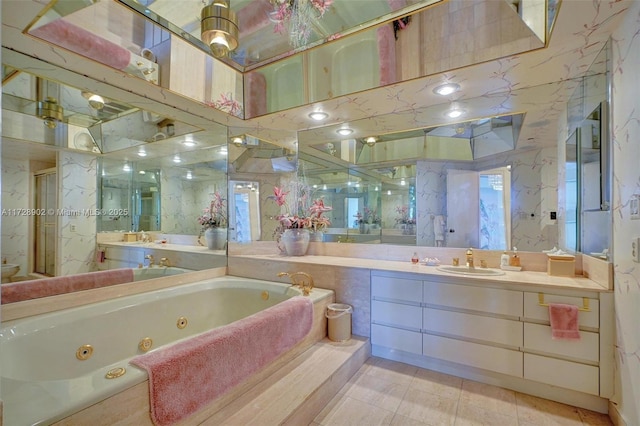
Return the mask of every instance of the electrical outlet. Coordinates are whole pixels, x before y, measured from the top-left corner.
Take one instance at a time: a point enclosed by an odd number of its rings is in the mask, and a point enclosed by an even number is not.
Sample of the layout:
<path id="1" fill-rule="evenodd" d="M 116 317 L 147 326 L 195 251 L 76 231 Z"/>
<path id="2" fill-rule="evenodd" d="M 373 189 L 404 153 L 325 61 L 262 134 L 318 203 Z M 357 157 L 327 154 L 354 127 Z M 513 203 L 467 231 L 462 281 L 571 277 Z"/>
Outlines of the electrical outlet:
<path id="1" fill-rule="evenodd" d="M 640 263 L 640 237 L 637 237 L 632 240 L 632 245 L 631 243 L 632 249 L 632 258 L 634 262 L 636 262 Z"/>
<path id="2" fill-rule="evenodd" d="M 76 225 L 70 225 L 70 232 L 76 232 Z"/>
<path id="3" fill-rule="evenodd" d="M 640 219 L 640 195 L 636 194 L 631 199 L 629 204 L 630 210 L 630 217 L 632 220 L 636 220 Z"/>

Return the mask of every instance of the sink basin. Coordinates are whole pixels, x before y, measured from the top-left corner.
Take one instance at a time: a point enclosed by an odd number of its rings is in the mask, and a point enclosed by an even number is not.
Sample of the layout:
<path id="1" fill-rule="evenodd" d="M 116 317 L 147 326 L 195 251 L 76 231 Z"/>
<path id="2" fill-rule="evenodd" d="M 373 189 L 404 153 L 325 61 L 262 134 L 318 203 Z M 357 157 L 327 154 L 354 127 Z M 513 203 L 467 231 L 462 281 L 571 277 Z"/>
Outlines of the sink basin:
<path id="1" fill-rule="evenodd" d="M 483 276 L 491 276 L 504 275 L 504 271 L 494 269 L 486 268 L 469 268 L 465 266 L 440 266 L 436 268 L 439 270 L 439 271 L 462 275 Z"/>

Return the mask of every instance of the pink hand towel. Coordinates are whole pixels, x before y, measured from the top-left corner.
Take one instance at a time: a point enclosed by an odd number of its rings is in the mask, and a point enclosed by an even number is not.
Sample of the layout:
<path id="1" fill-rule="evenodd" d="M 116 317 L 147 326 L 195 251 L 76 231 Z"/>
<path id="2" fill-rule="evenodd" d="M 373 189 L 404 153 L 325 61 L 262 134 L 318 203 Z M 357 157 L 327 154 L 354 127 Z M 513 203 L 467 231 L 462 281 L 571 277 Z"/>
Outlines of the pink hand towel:
<path id="1" fill-rule="evenodd" d="M 568 339 L 572 340 L 576 339 L 580 339 L 580 335 L 578 327 L 578 307 L 574 305 L 565 304 L 549 303 L 549 313 L 552 336 L 553 339 Z"/>

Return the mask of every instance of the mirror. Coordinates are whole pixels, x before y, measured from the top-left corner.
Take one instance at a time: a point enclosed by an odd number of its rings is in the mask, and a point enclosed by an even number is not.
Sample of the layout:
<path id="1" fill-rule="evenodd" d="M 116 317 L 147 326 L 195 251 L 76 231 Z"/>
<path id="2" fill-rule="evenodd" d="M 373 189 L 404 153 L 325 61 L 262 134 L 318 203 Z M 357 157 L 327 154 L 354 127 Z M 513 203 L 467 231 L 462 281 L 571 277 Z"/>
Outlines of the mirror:
<path id="1" fill-rule="evenodd" d="M 3 256 L 9 263 L 19 265 L 19 271 L 11 279 L 24 281 L 42 276 L 65 276 L 107 268 L 99 259 L 95 238 L 115 232 L 111 241 L 122 241 L 122 233 L 146 231 L 155 238 L 183 244 L 183 249 L 191 245 L 197 252 L 201 247 L 198 237 L 204 230 L 198 220 L 217 192 L 226 199 L 227 179 L 227 131 L 225 126 L 207 122 L 207 130 L 118 100 L 112 96 L 101 96 L 98 104 L 85 91 L 10 67 L 3 66 L 3 85 L 2 155 L 3 161 L 3 208 L 18 212 L 33 206 L 30 201 L 33 196 L 40 215 L 3 217 Z M 171 252 L 167 257 L 171 273 L 216 266 L 218 261 L 189 260 Z M 112 267 L 135 267 L 144 261 L 132 255 L 130 265 L 119 264 Z M 149 244 L 141 247 L 148 251 L 159 248 Z M 144 278 L 154 278 L 157 274 L 146 273 Z"/>

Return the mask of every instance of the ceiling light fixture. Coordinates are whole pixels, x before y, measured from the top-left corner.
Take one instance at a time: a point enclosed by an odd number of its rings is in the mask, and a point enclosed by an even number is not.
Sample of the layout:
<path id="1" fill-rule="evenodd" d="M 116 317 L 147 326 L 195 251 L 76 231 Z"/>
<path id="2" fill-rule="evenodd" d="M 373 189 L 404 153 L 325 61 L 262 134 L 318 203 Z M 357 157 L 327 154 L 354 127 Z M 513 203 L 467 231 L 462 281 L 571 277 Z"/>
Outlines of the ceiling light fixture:
<path id="1" fill-rule="evenodd" d="M 434 93 L 442 96 L 446 96 L 454 93 L 460 90 L 460 85 L 453 83 L 447 83 L 438 86 L 433 89 Z"/>
<path id="2" fill-rule="evenodd" d="M 242 146 L 244 144 L 244 140 L 243 137 L 239 136 L 237 136 L 232 138 L 232 143 L 238 147 Z"/>
<path id="3" fill-rule="evenodd" d="M 353 133 L 353 130 L 349 128 L 340 128 L 342 129 L 338 129 L 337 132 L 340 135 L 345 136 L 349 135 Z"/>
<path id="4" fill-rule="evenodd" d="M 318 111 L 314 112 L 313 112 L 308 115 L 310 118 L 316 121 L 321 121 L 326 119 L 327 117 L 328 119 L 328 114 L 324 112 Z"/>
<path id="5" fill-rule="evenodd" d="M 230 9 L 229 0 L 214 0 L 212 4 L 204 7 L 201 12 L 201 38 L 209 47 L 214 57 L 218 58 L 222 58 L 227 56 L 229 52 L 235 50 L 238 46 L 238 21 L 235 13 Z"/>
<path id="6" fill-rule="evenodd" d="M 367 146 L 372 147 L 376 144 L 377 140 L 377 138 L 372 136 L 365 138 L 365 142 Z"/>
<path id="7" fill-rule="evenodd" d="M 132 171 L 131 170 L 131 167 L 127 164 L 129 163 L 125 163 L 123 167 L 123 171 L 128 172 Z"/>
<path id="8" fill-rule="evenodd" d="M 103 98 L 99 95 L 95 95 L 90 96 L 88 100 L 90 107 L 94 109 L 99 110 L 103 109 L 105 104 L 104 98 Z"/>
<path id="9" fill-rule="evenodd" d="M 190 179 L 189 180 L 193 179 L 193 176 L 191 171 L 188 171 L 186 175 L 186 179 Z"/>
<path id="10" fill-rule="evenodd" d="M 323 184 L 323 188 L 321 189 L 326 190 L 327 190 L 327 185 L 325 184 Z"/>
<path id="11" fill-rule="evenodd" d="M 146 171 L 142 170 L 140 170 L 139 173 L 141 175 L 145 175 L 146 173 Z"/>
<path id="12" fill-rule="evenodd" d="M 36 114 L 44 120 L 44 124 L 50 129 L 56 128 L 58 122 L 63 119 L 63 107 L 58 104 L 56 99 L 52 97 L 47 97 L 45 101 L 39 101 L 37 104 Z"/>
<path id="13" fill-rule="evenodd" d="M 175 163 L 180 163 L 182 161 L 179 155 L 176 155 L 174 156 L 172 161 Z"/>
<path id="14" fill-rule="evenodd" d="M 458 118 L 464 114 L 464 110 L 456 108 L 452 108 L 445 113 L 446 116 L 453 119 Z"/>
<path id="15" fill-rule="evenodd" d="M 146 151 L 144 149 L 140 149 L 137 154 L 138 156 L 142 157 L 146 157 L 147 155 Z"/>

